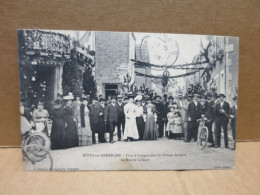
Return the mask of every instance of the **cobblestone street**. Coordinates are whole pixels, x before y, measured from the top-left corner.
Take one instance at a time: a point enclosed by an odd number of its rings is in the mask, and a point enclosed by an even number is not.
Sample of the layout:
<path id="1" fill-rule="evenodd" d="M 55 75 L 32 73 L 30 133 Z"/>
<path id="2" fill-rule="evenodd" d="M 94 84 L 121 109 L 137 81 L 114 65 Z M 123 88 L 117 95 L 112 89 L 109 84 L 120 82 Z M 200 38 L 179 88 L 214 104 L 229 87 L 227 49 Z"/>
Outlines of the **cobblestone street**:
<path id="1" fill-rule="evenodd" d="M 90 146 L 73 148 L 64 150 L 59 150 L 51 151 L 54 164 L 52 169 L 62 171 L 85 170 L 164 170 L 169 170 L 198 169 L 222 169 L 234 167 L 234 162 L 235 150 L 224 149 L 223 144 L 221 148 L 210 148 L 206 146 L 204 150 L 200 150 L 195 142 L 186 143 L 181 140 L 172 140 L 165 138 L 164 138 L 153 141 L 140 141 L 130 142 L 118 141 L 113 144 L 107 143 L 97 144 Z M 35 170 L 44 170 L 49 161 L 47 159 L 33 166 L 28 162 L 25 162 L 25 168 L 28 170 L 34 169 Z"/>

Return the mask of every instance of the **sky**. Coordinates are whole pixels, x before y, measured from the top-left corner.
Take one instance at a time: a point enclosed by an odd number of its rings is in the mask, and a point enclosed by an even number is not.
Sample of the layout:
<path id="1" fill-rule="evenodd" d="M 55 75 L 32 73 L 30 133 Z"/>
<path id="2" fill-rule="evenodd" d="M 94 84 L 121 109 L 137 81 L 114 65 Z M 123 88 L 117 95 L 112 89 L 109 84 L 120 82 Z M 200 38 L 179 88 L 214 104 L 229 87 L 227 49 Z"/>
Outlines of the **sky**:
<path id="1" fill-rule="evenodd" d="M 174 34 L 152 33 L 135 33 L 136 39 L 136 44 L 141 44 L 143 39 L 147 39 L 148 43 L 150 58 L 150 63 L 159 65 L 162 64 L 170 64 L 175 63 L 172 65 L 177 65 L 181 64 L 190 63 L 192 62 L 194 57 L 200 53 L 201 49 L 201 43 L 203 46 L 205 49 L 208 43 L 208 42 L 203 35 Z M 186 73 L 186 70 L 167 69 L 169 70 L 171 76 L 182 74 Z M 184 85 L 185 79 L 181 77 L 174 80 L 178 83 L 176 87 L 180 86 L 182 89 Z M 168 62 L 164 56 L 168 56 L 171 51 L 178 51 L 178 56 L 174 55 L 170 57 Z M 161 75 L 165 69 L 159 70 L 153 70 L 152 73 L 154 75 Z M 160 41 L 160 37 L 166 42 Z M 168 50 L 165 54 L 165 49 L 166 47 Z M 165 48 L 160 45 L 166 45 Z M 176 48 L 176 42 L 178 47 Z M 162 58 L 158 58 L 159 55 Z M 176 90 L 175 88 L 171 91 Z M 176 58 L 178 59 L 174 62 Z"/>

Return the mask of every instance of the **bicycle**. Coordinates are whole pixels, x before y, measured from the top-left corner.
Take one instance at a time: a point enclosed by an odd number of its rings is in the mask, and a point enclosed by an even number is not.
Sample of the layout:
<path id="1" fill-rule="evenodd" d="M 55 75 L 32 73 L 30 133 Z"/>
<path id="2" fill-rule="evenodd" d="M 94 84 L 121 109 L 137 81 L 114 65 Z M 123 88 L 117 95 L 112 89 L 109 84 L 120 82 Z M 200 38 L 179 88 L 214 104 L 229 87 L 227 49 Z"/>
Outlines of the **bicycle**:
<path id="1" fill-rule="evenodd" d="M 46 124 L 47 126 L 47 121 L 44 121 L 44 127 L 35 130 L 31 128 L 29 131 L 25 132 L 22 136 L 22 146 L 26 146 L 32 144 L 36 145 L 40 145 L 44 147 L 47 150 L 51 149 L 50 148 L 50 141 L 48 137 L 45 133 L 43 133 L 45 126 Z"/>
<path id="2" fill-rule="evenodd" d="M 198 132 L 198 136 L 197 141 L 198 139 L 198 145 L 201 150 L 203 150 L 205 147 L 208 141 L 208 136 L 209 134 L 208 129 L 205 124 L 207 122 L 209 122 L 209 120 L 204 117 L 206 116 L 202 116 L 202 118 L 197 120 L 199 123 Z"/>
<path id="3" fill-rule="evenodd" d="M 53 159 L 51 155 L 47 149 L 46 151 L 46 148 L 40 145 L 30 144 L 31 145 L 27 145 L 23 147 L 22 146 L 22 150 L 25 158 L 26 157 L 34 166 L 34 169 L 39 170 L 46 170 L 46 163 L 47 165 L 47 170 L 51 171 L 53 168 Z M 40 155 L 39 156 L 39 151 L 42 154 Z M 42 162 L 41 164 L 38 162 Z M 48 161 L 50 162 L 45 162 Z M 49 167 L 48 165 L 49 163 Z M 42 155 L 43 154 L 45 155 Z M 36 164 L 37 163 L 39 164 Z"/>
<path id="4" fill-rule="evenodd" d="M 24 155 L 23 156 L 27 158 L 33 165 L 37 165 L 35 164 L 38 163 L 38 170 L 42 169 L 43 170 L 47 169 L 46 168 L 46 160 L 48 160 L 51 162 L 47 162 L 47 164 L 48 170 L 52 170 L 53 166 L 53 160 L 51 155 L 49 151 L 50 149 L 50 141 L 47 135 L 43 132 L 48 121 L 43 121 L 44 125 L 40 128 L 36 128 L 36 130 L 31 128 L 32 126 L 28 125 L 29 123 L 25 118 L 21 118 L 21 122 L 27 123 L 27 127 L 31 129 L 27 129 L 22 135 L 22 150 Z M 39 162 L 43 162 L 41 164 L 45 167 L 40 167 L 39 169 Z M 49 167 L 48 165 L 49 163 L 50 165 Z"/>

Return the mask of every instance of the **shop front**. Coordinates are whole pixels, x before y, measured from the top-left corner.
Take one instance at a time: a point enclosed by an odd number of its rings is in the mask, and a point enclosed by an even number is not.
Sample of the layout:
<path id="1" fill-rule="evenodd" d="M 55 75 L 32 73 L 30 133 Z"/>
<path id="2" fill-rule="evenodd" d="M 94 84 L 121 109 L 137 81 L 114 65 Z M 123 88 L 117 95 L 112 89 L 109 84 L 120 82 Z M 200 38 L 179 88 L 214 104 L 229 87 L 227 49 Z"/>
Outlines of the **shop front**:
<path id="1" fill-rule="evenodd" d="M 70 42 L 69 38 L 65 35 L 52 32 L 48 32 L 36 30 L 24 30 L 18 31 L 19 41 L 19 57 L 20 89 L 20 93 L 21 99 L 26 99 L 26 103 L 31 105 L 36 103 L 40 101 L 44 102 L 48 104 L 54 99 L 63 94 L 62 87 L 62 78 L 63 66 L 70 57 Z"/>

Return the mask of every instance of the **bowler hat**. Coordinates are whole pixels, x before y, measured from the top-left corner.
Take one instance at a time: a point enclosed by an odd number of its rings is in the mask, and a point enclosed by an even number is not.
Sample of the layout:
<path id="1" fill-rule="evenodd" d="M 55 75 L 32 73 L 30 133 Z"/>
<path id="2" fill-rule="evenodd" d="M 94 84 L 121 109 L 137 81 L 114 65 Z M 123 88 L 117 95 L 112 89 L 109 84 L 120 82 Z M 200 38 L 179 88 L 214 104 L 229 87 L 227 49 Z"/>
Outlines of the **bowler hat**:
<path id="1" fill-rule="evenodd" d="M 100 98 L 99 101 L 100 102 L 105 102 L 105 99 L 104 98 Z"/>
<path id="2" fill-rule="evenodd" d="M 217 98 L 218 98 L 218 94 L 217 93 L 213 93 L 212 97 Z"/>
<path id="3" fill-rule="evenodd" d="M 234 95 L 233 100 L 237 100 L 238 99 L 236 95 L 235 97 Z"/>
<path id="4" fill-rule="evenodd" d="M 174 100 L 174 97 L 173 96 L 169 96 L 168 100 Z"/>
<path id="5" fill-rule="evenodd" d="M 158 95 L 155 97 L 157 99 L 158 98 L 162 99 L 162 97 Z"/>
<path id="6" fill-rule="evenodd" d="M 226 97 L 225 94 L 221 93 L 220 92 L 219 97 L 224 97 L 225 98 Z"/>
<path id="7" fill-rule="evenodd" d="M 114 94 L 111 98 L 111 100 L 114 99 L 116 100 L 117 98 Z"/>

